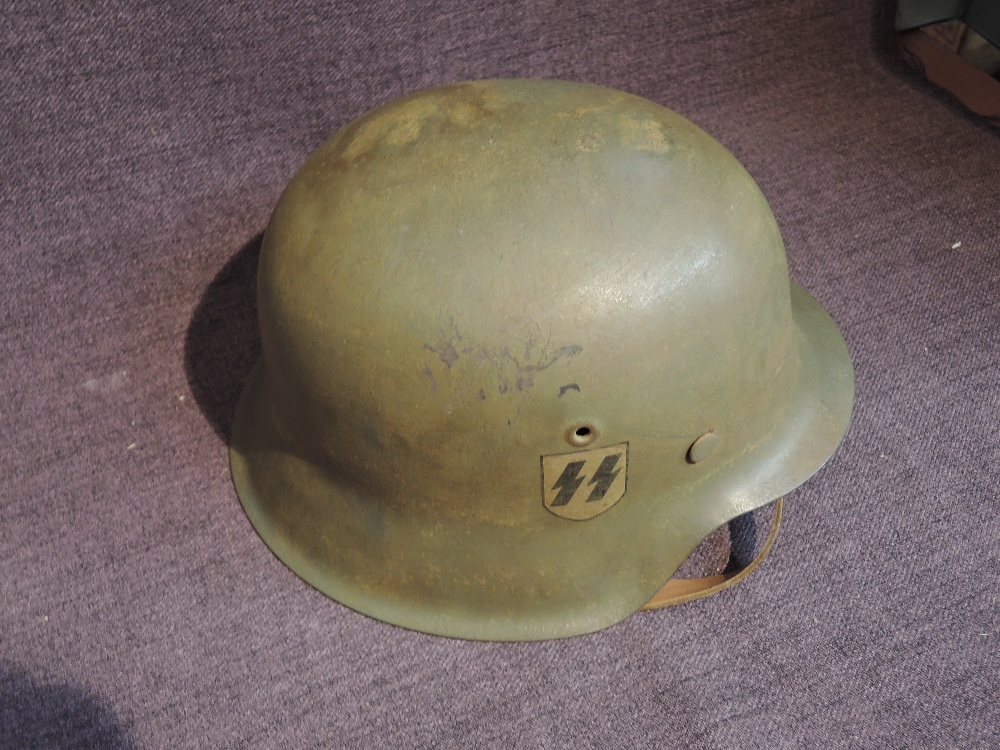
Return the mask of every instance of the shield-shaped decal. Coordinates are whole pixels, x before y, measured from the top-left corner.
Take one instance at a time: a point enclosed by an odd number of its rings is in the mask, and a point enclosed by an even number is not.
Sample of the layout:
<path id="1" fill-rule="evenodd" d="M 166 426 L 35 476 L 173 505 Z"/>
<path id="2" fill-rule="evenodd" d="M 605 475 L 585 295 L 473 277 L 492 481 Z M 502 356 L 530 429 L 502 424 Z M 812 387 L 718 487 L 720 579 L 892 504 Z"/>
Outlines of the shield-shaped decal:
<path id="1" fill-rule="evenodd" d="M 628 442 L 609 446 L 567 453 L 541 456 L 541 464 L 543 505 L 551 512 L 561 517 L 574 520 L 587 520 L 599 515 L 613 506 L 625 495 L 627 487 L 628 455 Z"/>

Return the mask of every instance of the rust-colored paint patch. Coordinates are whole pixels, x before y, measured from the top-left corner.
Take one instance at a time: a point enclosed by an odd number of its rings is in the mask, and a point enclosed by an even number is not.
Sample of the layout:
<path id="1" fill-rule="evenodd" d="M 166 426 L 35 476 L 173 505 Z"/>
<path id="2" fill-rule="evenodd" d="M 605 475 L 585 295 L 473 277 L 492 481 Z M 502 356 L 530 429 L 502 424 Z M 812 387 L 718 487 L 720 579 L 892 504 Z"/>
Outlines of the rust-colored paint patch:
<path id="1" fill-rule="evenodd" d="M 337 145 L 336 156 L 347 163 L 353 163 L 371 156 L 381 150 L 405 148 L 444 130 L 451 129 L 470 131 L 492 122 L 500 111 L 511 106 L 512 102 L 491 89 L 474 83 L 443 87 L 423 96 L 404 99 L 375 111 L 344 131 Z"/>
<path id="2" fill-rule="evenodd" d="M 621 118 L 619 123 L 621 139 L 624 144 L 637 150 L 648 151 L 661 154 L 667 152 L 670 146 L 662 123 L 655 119 L 649 118 L 640 120 L 627 116 Z"/>

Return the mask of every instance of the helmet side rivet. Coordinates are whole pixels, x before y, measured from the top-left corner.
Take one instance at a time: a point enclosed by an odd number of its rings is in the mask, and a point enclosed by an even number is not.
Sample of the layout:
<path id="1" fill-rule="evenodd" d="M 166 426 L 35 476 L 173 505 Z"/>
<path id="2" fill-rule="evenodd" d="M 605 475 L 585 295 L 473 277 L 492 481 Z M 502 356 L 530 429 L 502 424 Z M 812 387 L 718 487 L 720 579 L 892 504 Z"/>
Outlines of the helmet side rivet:
<path id="1" fill-rule="evenodd" d="M 697 438 L 690 446 L 687 453 L 687 462 L 694 464 L 709 458 L 715 450 L 718 441 L 718 437 L 714 431 L 709 431 Z"/>

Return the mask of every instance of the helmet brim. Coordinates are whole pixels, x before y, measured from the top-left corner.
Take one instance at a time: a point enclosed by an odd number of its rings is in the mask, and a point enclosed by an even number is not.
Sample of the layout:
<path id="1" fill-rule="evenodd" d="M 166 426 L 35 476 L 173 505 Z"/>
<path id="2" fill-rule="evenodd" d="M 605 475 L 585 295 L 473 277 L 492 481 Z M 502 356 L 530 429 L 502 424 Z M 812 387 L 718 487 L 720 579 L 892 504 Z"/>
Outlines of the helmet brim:
<path id="1" fill-rule="evenodd" d="M 768 503 L 794 490 L 820 470 L 834 454 L 845 436 L 851 420 L 855 394 L 853 365 L 844 338 L 826 310 L 798 284 L 790 282 L 794 337 L 800 370 L 794 387 L 788 394 L 788 415 L 767 439 L 761 442 L 755 450 L 746 452 L 735 471 L 726 473 L 726 488 L 720 493 L 729 498 L 724 515 L 730 518 Z"/>

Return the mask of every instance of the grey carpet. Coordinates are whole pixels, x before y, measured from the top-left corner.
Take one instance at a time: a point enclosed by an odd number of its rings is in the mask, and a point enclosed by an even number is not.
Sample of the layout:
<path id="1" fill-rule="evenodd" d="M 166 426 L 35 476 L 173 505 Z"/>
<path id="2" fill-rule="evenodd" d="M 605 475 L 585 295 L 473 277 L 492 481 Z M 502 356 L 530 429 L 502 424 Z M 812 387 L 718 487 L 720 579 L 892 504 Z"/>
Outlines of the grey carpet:
<path id="1" fill-rule="evenodd" d="M 998 486 L 1000 482 L 1000 135 L 897 61 L 892 35 L 892 6 L 872 0 L 784 2 L 378 3 L 63 3 L 14 1 L 0 11 L 0 379 L 5 397 L 0 422 L 0 748 L 802 748 L 995 748 L 998 743 Z M 853 426 L 833 462 L 787 501 L 785 527 L 772 557 L 744 583 L 710 600 L 632 618 L 598 635 L 538 644 L 478 644 L 434 638 L 379 624 L 323 598 L 276 561 L 249 527 L 229 481 L 225 436 L 235 393 L 255 354 L 252 293 L 254 251 L 276 197 L 299 163 L 338 126 L 392 96 L 445 81 L 502 76 L 563 77 L 624 88 L 677 110 L 718 138 L 744 162 L 771 201 L 786 240 L 792 276 L 823 303 L 842 327 L 857 366 L 858 399 Z"/>

